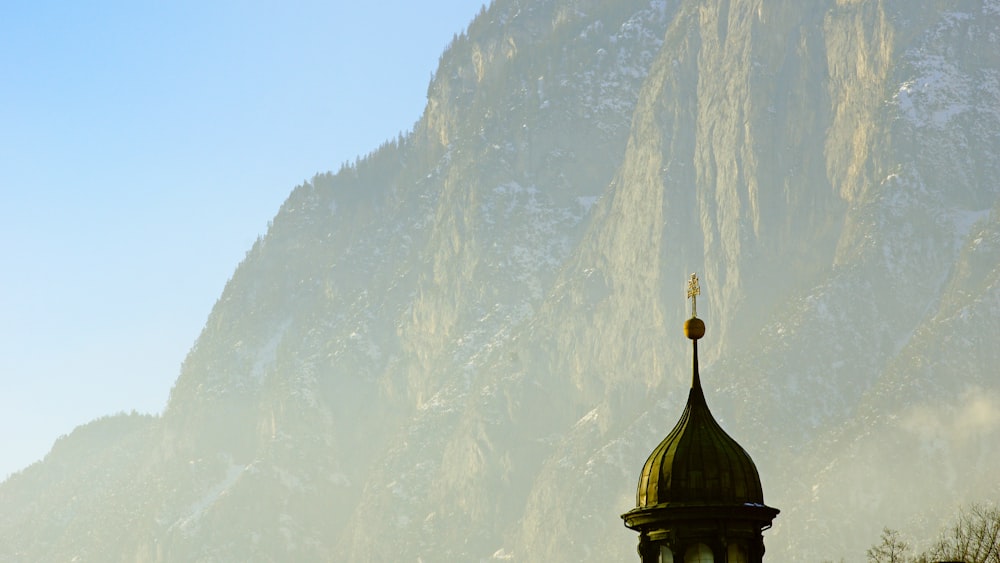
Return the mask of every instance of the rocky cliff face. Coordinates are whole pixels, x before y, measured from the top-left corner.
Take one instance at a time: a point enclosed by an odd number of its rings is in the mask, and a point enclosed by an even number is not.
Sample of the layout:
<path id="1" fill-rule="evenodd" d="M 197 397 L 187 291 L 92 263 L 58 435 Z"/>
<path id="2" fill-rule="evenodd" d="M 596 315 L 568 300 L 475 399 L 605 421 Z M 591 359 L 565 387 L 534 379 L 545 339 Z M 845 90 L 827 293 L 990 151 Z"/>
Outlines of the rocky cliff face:
<path id="1" fill-rule="evenodd" d="M 782 3 L 747 0 L 495 1 L 446 51 L 428 92 L 428 107 L 412 133 L 384 145 L 356 164 L 297 187 L 229 282 L 188 358 L 162 417 L 112 417 L 76 430 L 42 461 L 0 485 L 0 560 L 241 560 L 606 561 L 633 558 L 635 539 L 617 517 L 634 505 L 634 488 L 643 460 L 680 415 L 691 365 L 682 335 L 684 283 L 691 270 L 703 273 L 703 382 L 715 416 L 757 461 L 768 503 L 783 510 L 766 539 L 770 560 L 859 559 L 885 524 L 930 537 L 961 503 L 1000 496 L 992 470 L 1000 464 L 1000 382 L 997 378 L 1000 287 L 1000 3 L 993 0 L 912 4 L 894 1 Z"/>

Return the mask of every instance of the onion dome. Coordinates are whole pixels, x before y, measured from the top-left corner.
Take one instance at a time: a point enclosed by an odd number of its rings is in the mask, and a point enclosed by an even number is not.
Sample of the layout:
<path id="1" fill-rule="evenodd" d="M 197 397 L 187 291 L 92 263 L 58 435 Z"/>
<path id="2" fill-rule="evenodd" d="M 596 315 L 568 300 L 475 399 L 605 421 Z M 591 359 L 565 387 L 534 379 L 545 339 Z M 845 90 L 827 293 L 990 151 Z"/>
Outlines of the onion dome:
<path id="1" fill-rule="evenodd" d="M 685 331 L 692 340 L 694 347 L 693 378 L 686 406 L 676 426 L 653 451 L 643 467 L 637 491 L 637 507 L 642 508 L 666 504 L 763 504 L 763 494 L 758 472 L 749 454 L 721 428 L 710 412 L 700 383 L 697 354 L 697 338 L 704 334 L 704 323 L 695 317 L 685 323 Z"/>
<path id="2" fill-rule="evenodd" d="M 705 334 L 705 323 L 696 316 L 696 297 L 700 292 L 697 278 L 693 273 L 688 286 L 688 297 L 692 299 L 692 317 L 685 322 L 684 331 L 693 346 L 692 382 L 684 412 L 672 430 L 653 451 L 645 462 L 638 483 L 635 508 L 622 515 L 627 527 L 640 532 L 640 552 L 643 562 L 664 560 L 658 552 L 684 554 L 702 547 L 716 554 L 731 552 L 728 561 L 760 561 L 764 551 L 761 532 L 769 527 L 778 510 L 764 505 L 761 483 L 755 464 L 748 453 L 722 429 L 711 413 L 701 386 L 698 359 L 698 342 Z"/>

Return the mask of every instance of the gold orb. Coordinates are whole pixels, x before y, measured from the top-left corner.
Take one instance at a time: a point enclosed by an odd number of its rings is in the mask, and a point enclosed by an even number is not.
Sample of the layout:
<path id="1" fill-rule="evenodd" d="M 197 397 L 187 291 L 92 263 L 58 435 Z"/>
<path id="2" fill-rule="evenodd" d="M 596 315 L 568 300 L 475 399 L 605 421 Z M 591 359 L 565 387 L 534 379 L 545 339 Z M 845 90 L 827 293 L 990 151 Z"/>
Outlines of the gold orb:
<path id="1" fill-rule="evenodd" d="M 692 340 L 697 340 L 703 337 L 705 333 L 705 325 L 703 321 L 697 317 L 693 317 L 684 322 L 684 332 L 687 337 Z"/>

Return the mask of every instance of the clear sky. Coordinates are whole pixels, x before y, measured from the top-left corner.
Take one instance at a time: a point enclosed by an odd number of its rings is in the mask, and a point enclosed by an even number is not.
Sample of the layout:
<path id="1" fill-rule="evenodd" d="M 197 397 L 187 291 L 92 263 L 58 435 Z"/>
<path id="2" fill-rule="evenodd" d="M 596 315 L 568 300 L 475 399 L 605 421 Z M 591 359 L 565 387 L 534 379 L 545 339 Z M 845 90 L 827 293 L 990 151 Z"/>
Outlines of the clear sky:
<path id="1" fill-rule="evenodd" d="M 43 457 L 56 438 L 97 417 L 127 411 L 161 413 L 182 361 L 230 275 L 292 189 L 318 172 L 333 170 L 411 127 L 423 111 L 429 79 L 452 36 L 464 30 L 486 0 L 384 1 L 178 1 L 164 2 L 11 0 L 0 4 L 0 384 L 0 479 Z"/>

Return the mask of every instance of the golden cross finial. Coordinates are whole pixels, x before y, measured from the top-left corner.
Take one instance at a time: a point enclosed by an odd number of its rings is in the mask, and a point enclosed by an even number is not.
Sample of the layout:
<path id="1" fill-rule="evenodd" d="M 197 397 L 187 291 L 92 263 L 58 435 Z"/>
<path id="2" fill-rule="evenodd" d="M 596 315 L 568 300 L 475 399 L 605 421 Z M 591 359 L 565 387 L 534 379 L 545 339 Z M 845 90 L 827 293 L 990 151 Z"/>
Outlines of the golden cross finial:
<path id="1" fill-rule="evenodd" d="M 700 293 L 700 287 L 698 278 L 696 274 L 692 273 L 687 285 L 687 297 L 692 300 L 692 317 L 697 317 L 696 302 L 696 298 Z"/>

